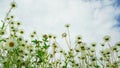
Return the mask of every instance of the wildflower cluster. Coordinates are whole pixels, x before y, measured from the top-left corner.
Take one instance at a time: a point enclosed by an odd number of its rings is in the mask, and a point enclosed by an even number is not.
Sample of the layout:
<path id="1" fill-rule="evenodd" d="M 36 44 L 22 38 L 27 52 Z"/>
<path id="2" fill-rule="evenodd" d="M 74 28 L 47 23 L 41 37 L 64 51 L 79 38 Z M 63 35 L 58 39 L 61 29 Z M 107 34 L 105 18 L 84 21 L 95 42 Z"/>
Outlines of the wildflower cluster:
<path id="1" fill-rule="evenodd" d="M 120 66 L 120 42 L 115 43 L 117 44 L 111 45 L 110 43 L 110 39 L 111 37 L 107 35 L 104 37 L 103 38 L 103 43 L 98 44 L 100 43 L 93 42 L 90 44 L 88 44 L 83 41 L 81 36 L 77 36 L 77 37 L 74 42 L 76 43 L 72 44 L 70 36 L 70 30 L 69 32 L 70 25 L 68 24 L 65 25 L 67 31 L 61 34 L 61 35 L 66 44 L 62 46 L 66 46 L 65 45 L 68 47 L 68 51 L 63 49 L 59 44 L 58 40 L 57 42 L 57 37 L 51 34 L 43 34 L 41 38 L 38 38 L 38 35 L 36 31 L 33 31 L 30 35 L 30 40 L 25 39 L 24 35 L 25 31 L 22 29 L 21 28 L 21 22 L 15 20 L 13 15 L 10 15 L 10 12 L 16 7 L 16 3 L 14 2 L 11 3 L 11 7 L 10 9 L 6 15 L 4 20 L 1 20 L 2 25 L 0 28 L 0 68 L 119 68 Z M 97 48 L 98 46 L 99 48 L 99 49 Z"/>

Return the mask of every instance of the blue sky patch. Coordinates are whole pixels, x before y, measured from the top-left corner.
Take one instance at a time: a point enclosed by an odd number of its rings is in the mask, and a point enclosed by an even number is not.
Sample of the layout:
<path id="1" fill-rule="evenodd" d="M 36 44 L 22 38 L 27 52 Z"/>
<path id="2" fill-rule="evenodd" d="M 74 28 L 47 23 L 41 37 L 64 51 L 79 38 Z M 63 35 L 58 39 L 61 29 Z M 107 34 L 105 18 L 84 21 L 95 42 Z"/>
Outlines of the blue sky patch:
<path id="1" fill-rule="evenodd" d="M 115 18 L 117 22 L 118 23 L 114 26 L 116 27 L 120 27 L 120 12 L 119 15 L 116 15 Z M 113 4 L 115 8 L 119 8 L 120 6 L 120 0 L 116 0 L 114 4 Z"/>
<path id="2" fill-rule="evenodd" d="M 120 5 L 120 0 L 116 0 L 114 4 L 115 7 L 119 7 Z"/>
<path id="3" fill-rule="evenodd" d="M 120 27 L 120 14 L 115 17 L 118 23 L 117 23 L 116 27 Z"/>

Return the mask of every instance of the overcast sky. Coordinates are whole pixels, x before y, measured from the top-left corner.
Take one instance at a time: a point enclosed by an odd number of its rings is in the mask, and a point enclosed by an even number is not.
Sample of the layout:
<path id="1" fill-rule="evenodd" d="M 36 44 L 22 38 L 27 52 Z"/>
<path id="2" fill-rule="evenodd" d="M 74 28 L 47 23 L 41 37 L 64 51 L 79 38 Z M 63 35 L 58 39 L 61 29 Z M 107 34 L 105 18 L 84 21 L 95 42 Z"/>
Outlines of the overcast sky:
<path id="1" fill-rule="evenodd" d="M 112 42 L 115 42 L 120 41 L 120 27 L 119 29 L 120 23 L 119 24 L 120 18 L 120 9 L 119 4 L 120 2 L 117 2 L 120 0 L 15 0 L 17 4 L 17 8 L 14 10 L 12 14 L 13 14 L 16 16 L 16 20 L 17 20 L 21 21 L 26 32 L 27 33 L 29 33 L 35 30 L 37 31 L 39 35 L 46 33 L 50 33 L 54 34 L 60 38 L 61 38 L 61 34 L 67 30 L 64 27 L 65 24 L 68 23 L 72 26 L 70 28 L 72 39 L 76 37 L 77 35 L 81 35 L 86 42 L 101 41 L 103 36 L 106 35 L 111 35 L 112 39 Z M 6 12 L 8 11 L 10 3 L 13 0 L 0 0 L 0 19 L 4 19 L 2 18 L 4 17 Z"/>

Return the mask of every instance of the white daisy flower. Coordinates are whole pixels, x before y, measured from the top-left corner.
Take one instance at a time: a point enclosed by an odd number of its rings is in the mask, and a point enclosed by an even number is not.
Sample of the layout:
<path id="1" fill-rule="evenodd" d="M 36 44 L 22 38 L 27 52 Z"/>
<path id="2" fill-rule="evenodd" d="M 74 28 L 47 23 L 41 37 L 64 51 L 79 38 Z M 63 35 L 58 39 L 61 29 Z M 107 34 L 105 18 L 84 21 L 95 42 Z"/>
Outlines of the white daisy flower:
<path id="1" fill-rule="evenodd" d="M 13 39 L 8 39 L 6 42 L 6 46 L 5 46 L 7 50 L 8 48 L 8 50 L 16 48 L 18 45 L 17 40 Z"/>
<path id="2" fill-rule="evenodd" d="M 0 36 L 3 35 L 5 35 L 6 31 L 5 30 L 1 30 L 0 28 Z"/>

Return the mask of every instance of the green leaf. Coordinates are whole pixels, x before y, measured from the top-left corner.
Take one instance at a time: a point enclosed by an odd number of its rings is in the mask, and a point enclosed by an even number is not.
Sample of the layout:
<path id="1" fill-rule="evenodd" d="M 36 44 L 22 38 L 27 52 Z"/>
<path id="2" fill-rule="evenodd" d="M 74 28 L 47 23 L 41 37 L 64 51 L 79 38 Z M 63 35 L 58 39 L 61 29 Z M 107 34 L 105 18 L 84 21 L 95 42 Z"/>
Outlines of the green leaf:
<path id="1" fill-rule="evenodd" d="M 1 22 L 3 22 L 1 29 L 3 29 L 5 25 L 5 21 L 4 23 L 1 19 Z"/>
<path id="2" fill-rule="evenodd" d="M 4 41 L 5 40 L 1 39 L 0 42 Z"/>
<path id="3" fill-rule="evenodd" d="M 49 46 L 44 42 L 44 44 L 43 48 L 48 49 Z"/>
<path id="4" fill-rule="evenodd" d="M 37 52 L 38 56 L 38 57 L 42 57 L 44 54 L 44 52 L 43 51 L 39 51 Z"/>
<path id="5" fill-rule="evenodd" d="M 37 44 L 41 41 L 39 41 L 36 39 L 31 41 L 34 43 Z"/>
<path id="6" fill-rule="evenodd" d="M 48 46 L 42 46 L 46 49 L 48 49 L 50 47 Z"/>

